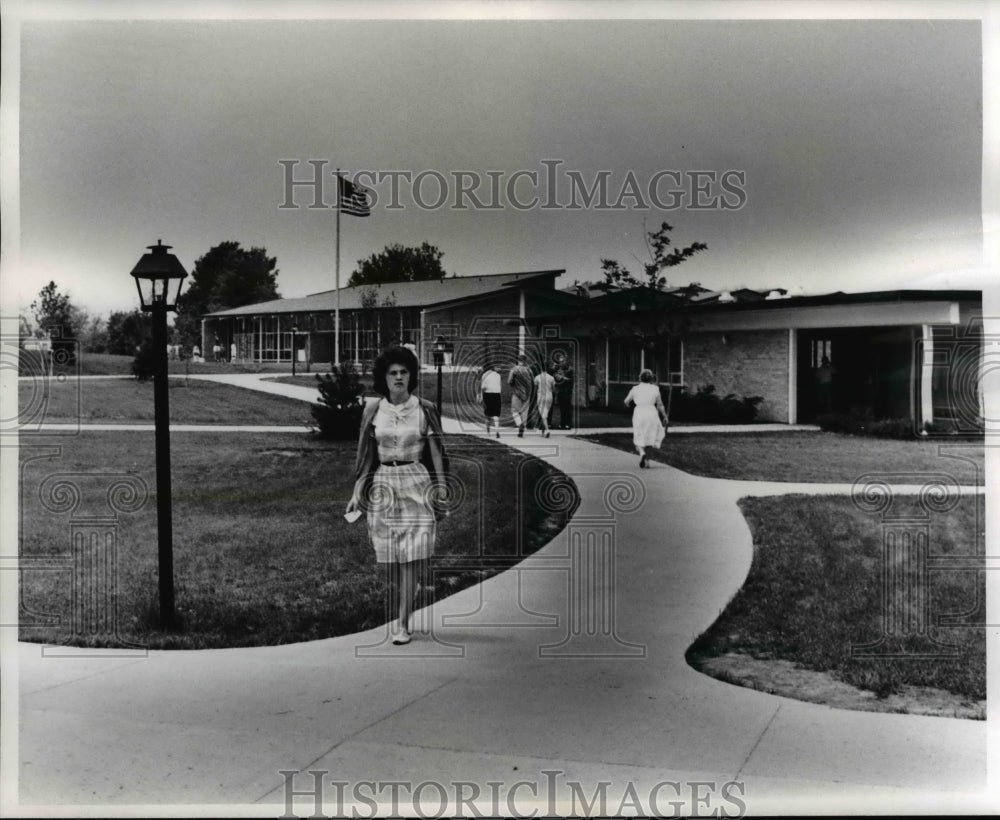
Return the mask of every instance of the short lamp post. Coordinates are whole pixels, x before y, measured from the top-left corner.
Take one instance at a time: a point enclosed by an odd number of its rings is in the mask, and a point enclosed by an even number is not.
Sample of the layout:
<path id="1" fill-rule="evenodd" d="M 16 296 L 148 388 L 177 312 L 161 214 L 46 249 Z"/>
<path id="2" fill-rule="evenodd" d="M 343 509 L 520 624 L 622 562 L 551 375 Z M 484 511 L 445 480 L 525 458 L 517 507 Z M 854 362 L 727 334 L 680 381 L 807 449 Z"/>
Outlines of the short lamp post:
<path id="1" fill-rule="evenodd" d="M 159 239 L 155 246 L 147 246 L 150 252 L 143 255 L 130 274 L 135 278 L 143 311 L 152 313 L 153 337 L 153 353 L 155 358 L 154 395 L 157 517 L 158 523 L 158 559 L 160 626 L 165 631 L 173 629 L 176 623 L 175 612 L 173 574 L 168 388 L 166 344 L 167 337 L 166 316 L 168 311 L 176 311 L 176 305 L 181 286 L 188 273 L 179 261 Z"/>
<path id="2" fill-rule="evenodd" d="M 292 372 L 293 378 L 296 374 L 297 344 L 297 337 L 298 329 L 296 325 L 291 328 L 292 343 L 291 346 L 292 368 Z"/>
<path id="3" fill-rule="evenodd" d="M 433 349 L 434 362 L 437 369 L 437 410 L 440 418 L 442 409 L 442 368 L 444 360 L 445 346 L 443 337 L 439 335 L 436 340 Z"/>

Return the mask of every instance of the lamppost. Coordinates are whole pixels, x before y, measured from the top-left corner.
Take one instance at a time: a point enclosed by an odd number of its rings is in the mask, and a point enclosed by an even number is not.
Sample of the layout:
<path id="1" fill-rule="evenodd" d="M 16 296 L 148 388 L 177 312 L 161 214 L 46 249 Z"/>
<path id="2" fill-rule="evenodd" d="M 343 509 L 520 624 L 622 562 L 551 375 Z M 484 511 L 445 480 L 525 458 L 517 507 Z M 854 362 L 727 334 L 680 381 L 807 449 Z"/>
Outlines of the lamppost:
<path id="1" fill-rule="evenodd" d="M 297 337 L 296 335 L 298 331 L 297 325 L 295 325 L 291 328 L 292 342 L 291 346 L 292 366 L 292 372 L 293 378 L 296 374 L 296 370 L 297 348 L 296 343 Z"/>
<path id="2" fill-rule="evenodd" d="M 187 273 L 179 261 L 159 239 L 156 246 L 147 246 L 150 252 L 143 255 L 131 273 L 135 280 L 143 311 L 152 313 L 154 360 L 154 399 L 158 540 L 158 567 L 160 618 L 161 628 L 166 631 L 175 626 L 173 572 L 169 427 L 169 407 L 167 373 L 166 340 L 167 336 L 166 315 L 168 311 L 176 311 L 176 304 L 182 283 Z"/>
<path id="3" fill-rule="evenodd" d="M 441 417 L 442 407 L 442 368 L 444 360 L 445 344 L 442 336 L 438 335 L 433 348 L 434 363 L 437 369 L 437 406 L 438 416 Z"/>

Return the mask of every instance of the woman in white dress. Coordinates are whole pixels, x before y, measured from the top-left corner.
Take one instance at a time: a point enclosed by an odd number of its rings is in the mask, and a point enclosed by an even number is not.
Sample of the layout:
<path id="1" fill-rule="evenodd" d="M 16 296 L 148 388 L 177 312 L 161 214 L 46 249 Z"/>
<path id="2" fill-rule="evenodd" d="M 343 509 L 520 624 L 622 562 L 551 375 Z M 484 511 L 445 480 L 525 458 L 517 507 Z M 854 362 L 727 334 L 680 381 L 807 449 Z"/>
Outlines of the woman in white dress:
<path id="1" fill-rule="evenodd" d="M 548 419 L 553 403 L 555 380 L 551 372 L 544 369 L 534 377 L 535 391 L 537 399 L 537 411 L 540 419 L 539 424 L 539 430 L 546 439 L 550 436 Z"/>
<path id="2" fill-rule="evenodd" d="M 640 467 L 644 469 L 647 465 L 646 447 L 659 447 L 665 435 L 665 426 L 668 422 L 667 414 L 663 405 L 658 384 L 654 384 L 654 374 L 650 369 L 643 369 L 640 374 L 640 382 L 630 390 L 624 401 L 626 407 L 634 405 L 633 418 L 633 441 L 640 458 Z"/>
<path id="3" fill-rule="evenodd" d="M 413 352 L 398 346 L 387 351 L 377 359 L 374 369 L 374 389 L 384 397 L 368 403 L 363 414 L 355 470 L 355 487 L 346 509 L 348 516 L 358 510 L 366 512 L 369 533 L 377 561 L 386 566 L 389 573 L 390 615 L 397 612 L 399 617 L 390 624 L 390 637 L 396 645 L 410 642 L 409 620 L 416 592 L 417 580 L 434 550 L 437 521 L 443 516 L 448 466 L 440 420 L 433 404 L 412 394 L 417 384 L 419 365 Z"/>

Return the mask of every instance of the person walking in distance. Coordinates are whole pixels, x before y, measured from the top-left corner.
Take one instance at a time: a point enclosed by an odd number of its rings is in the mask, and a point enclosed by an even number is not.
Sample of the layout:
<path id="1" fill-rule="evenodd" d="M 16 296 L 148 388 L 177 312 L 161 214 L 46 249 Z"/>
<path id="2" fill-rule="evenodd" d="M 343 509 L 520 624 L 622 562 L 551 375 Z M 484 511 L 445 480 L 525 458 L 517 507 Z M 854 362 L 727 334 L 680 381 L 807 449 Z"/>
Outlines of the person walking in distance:
<path id="1" fill-rule="evenodd" d="M 523 437 L 527 418 L 530 411 L 530 405 L 533 382 L 531 372 L 527 365 L 527 356 L 520 354 L 517 363 L 510 371 L 508 377 L 508 384 L 512 389 L 511 408 L 515 424 L 518 428 L 518 436 Z"/>
<path id="2" fill-rule="evenodd" d="M 668 421 L 667 414 L 662 402 L 659 386 L 654 383 L 654 374 L 650 369 L 643 369 L 640 374 L 640 382 L 630 390 L 624 401 L 626 407 L 634 405 L 633 418 L 633 441 L 640 458 L 639 468 L 647 467 L 647 447 L 660 447 L 665 434 L 665 425 Z"/>
<path id="3" fill-rule="evenodd" d="M 411 639 L 409 623 L 419 579 L 426 576 L 426 564 L 434 551 L 437 522 L 447 514 L 444 506 L 447 484 L 448 464 L 440 421 L 434 404 L 412 394 L 418 383 L 419 364 L 411 351 L 397 346 L 380 355 L 374 365 L 374 388 L 382 397 L 367 404 L 363 413 L 355 466 L 355 487 L 345 512 L 349 521 L 366 511 L 368 529 L 377 562 L 384 565 L 388 573 L 388 606 L 390 617 L 397 616 L 390 624 L 390 636 L 393 644 L 407 644 Z"/>
<path id="4" fill-rule="evenodd" d="M 562 379 L 557 376 L 556 399 L 559 409 L 560 429 L 571 429 L 573 425 L 572 419 L 574 384 L 574 370 L 567 364 L 562 369 Z"/>
<path id="5" fill-rule="evenodd" d="M 821 364 L 815 371 L 816 394 L 820 411 L 824 413 L 828 413 L 832 411 L 833 405 L 833 387 L 834 371 L 831 365 L 829 357 L 824 355 L 821 360 Z"/>
<path id="6" fill-rule="evenodd" d="M 534 378 L 537 409 L 539 417 L 539 430 L 546 438 L 550 436 L 549 420 L 553 402 L 555 383 L 550 367 L 548 371 L 544 369 Z"/>
<path id="7" fill-rule="evenodd" d="M 493 368 L 491 364 L 487 363 L 483 370 L 480 383 L 480 394 L 486 420 L 486 433 L 488 437 L 491 429 L 491 422 L 496 428 L 496 438 L 500 438 L 499 428 L 500 420 L 502 379 L 500 374 Z"/>

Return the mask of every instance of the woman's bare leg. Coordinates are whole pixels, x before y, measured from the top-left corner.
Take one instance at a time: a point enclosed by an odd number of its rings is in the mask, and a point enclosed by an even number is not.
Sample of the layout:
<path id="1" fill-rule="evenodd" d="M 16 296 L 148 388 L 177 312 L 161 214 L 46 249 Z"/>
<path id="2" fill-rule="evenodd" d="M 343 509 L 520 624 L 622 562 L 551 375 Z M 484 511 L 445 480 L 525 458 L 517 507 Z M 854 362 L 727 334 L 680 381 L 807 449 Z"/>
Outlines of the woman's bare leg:
<path id="1" fill-rule="evenodd" d="M 410 617 L 412 613 L 420 565 L 420 560 L 400 564 L 399 601 L 399 621 L 401 628 L 408 631 Z"/>

